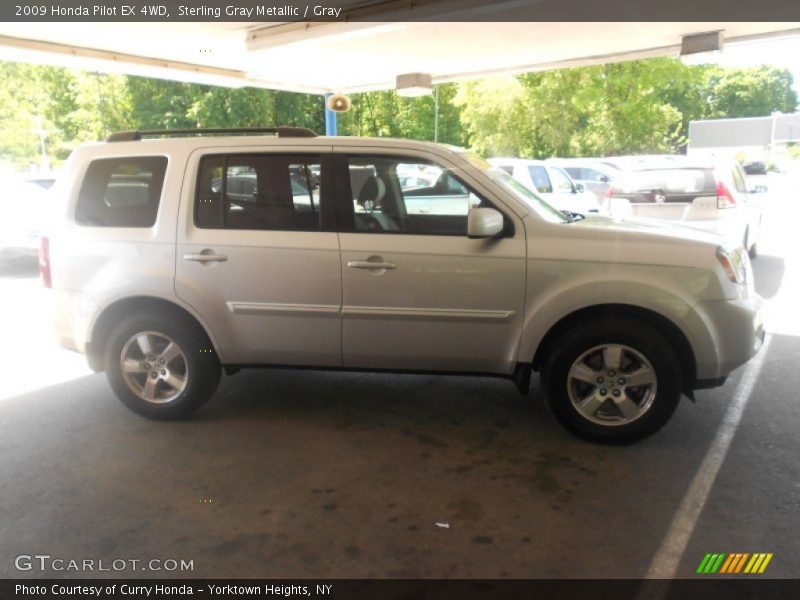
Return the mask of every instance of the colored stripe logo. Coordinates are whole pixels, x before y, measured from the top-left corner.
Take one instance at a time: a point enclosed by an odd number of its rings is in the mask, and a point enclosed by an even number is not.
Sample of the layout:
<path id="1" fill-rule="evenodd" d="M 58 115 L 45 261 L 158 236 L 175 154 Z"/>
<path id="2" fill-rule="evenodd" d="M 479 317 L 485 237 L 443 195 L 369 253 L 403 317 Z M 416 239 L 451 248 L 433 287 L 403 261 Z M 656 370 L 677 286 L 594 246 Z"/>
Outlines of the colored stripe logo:
<path id="1" fill-rule="evenodd" d="M 767 566 L 773 557 L 773 553 L 707 553 L 704 557 L 697 569 L 696 573 L 701 574 L 763 574 Z"/>

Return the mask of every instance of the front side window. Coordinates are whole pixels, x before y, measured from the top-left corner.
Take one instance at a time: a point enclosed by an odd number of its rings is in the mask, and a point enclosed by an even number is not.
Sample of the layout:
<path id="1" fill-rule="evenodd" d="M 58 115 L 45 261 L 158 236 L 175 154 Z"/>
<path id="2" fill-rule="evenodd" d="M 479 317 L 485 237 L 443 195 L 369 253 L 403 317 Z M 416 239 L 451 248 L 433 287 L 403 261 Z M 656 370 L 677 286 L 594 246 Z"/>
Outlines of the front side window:
<path id="1" fill-rule="evenodd" d="M 319 157 L 272 155 L 236 155 L 222 156 L 205 156 L 200 163 L 195 204 L 195 224 L 200 228 L 315 231 L 321 229 L 321 188 L 320 181 L 321 163 Z"/>
<path id="2" fill-rule="evenodd" d="M 742 169 L 739 165 L 735 165 L 732 171 L 734 186 L 737 191 L 743 193 L 747 191 L 746 179 L 744 173 Z"/>
<path id="3" fill-rule="evenodd" d="M 529 173 L 532 181 L 537 191 L 541 193 L 553 193 L 553 187 L 547 173 L 547 170 L 542 166 L 529 166 Z"/>
<path id="4" fill-rule="evenodd" d="M 167 165 L 167 157 L 126 157 L 94 160 L 89 165 L 79 193 L 75 217 L 77 223 L 84 226 L 151 228 L 155 223 Z"/>
<path id="5" fill-rule="evenodd" d="M 557 190 L 564 193 L 570 193 L 574 192 L 573 185 L 568 176 L 562 170 L 555 168 L 551 169 L 552 183 Z"/>
<path id="6" fill-rule="evenodd" d="M 471 207 L 491 205 L 465 184 L 448 169 L 421 160 L 386 157 L 366 157 L 350 156 L 348 160 L 348 171 L 351 197 L 353 206 L 353 229 L 357 231 L 427 235 L 467 235 L 467 216 Z"/>

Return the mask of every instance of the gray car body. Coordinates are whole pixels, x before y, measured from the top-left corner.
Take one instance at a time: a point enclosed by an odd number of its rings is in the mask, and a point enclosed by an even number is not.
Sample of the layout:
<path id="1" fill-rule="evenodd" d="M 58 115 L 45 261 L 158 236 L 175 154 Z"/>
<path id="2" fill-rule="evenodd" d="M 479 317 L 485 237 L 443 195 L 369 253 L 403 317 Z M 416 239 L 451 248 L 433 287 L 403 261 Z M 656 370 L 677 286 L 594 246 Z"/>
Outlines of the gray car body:
<path id="1" fill-rule="evenodd" d="M 719 382 L 758 351 L 763 333 L 760 317 L 761 299 L 755 294 L 748 261 L 746 283 L 735 284 L 726 277 L 717 258 L 720 238 L 683 228 L 594 217 L 570 223 L 549 222 L 459 150 L 427 143 L 387 139 L 224 137 L 171 139 L 94 144 L 74 151 L 52 191 L 58 207 L 48 228 L 56 330 L 63 345 L 88 354 L 90 365 L 103 370 L 103 335 L 113 320 L 145 303 L 165 303 L 187 312 L 203 327 L 223 365 L 266 364 L 340 368 L 475 372 L 511 375 L 520 366 L 541 360 L 549 338 L 559 325 L 605 307 L 658 318 L 680 336 L 691 355 L 686 360 L 690 388 Z M 193 226 L 193 206 L 199 159 L 205 154 L 243 151 L 378 154 L 425 159 L 457 173 L 462 180 L 487 198 L 514 224 L 514 236 L 493 239 L 363 233 L 209 230 Z M 156 222 L 152 228 L 107 228 L 79 226 L 74 219 L 78 192 L 88 164 L 97 158 L 166 155 L 168 165 Z M 348 264 L 376 256 L 399 265 L 395 271 L 349 269 Z M 184 259 L 205 250 L 226 254 L 226 262 L 203 264 Z"/>

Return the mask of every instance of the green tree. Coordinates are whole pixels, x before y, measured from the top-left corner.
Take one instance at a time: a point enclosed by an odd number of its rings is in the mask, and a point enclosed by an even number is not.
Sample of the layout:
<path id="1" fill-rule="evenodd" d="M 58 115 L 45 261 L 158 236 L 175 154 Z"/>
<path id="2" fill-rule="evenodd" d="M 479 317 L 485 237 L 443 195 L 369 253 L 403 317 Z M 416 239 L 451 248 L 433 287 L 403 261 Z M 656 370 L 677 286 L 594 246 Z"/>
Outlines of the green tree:
<path id="1" fill-rule="evenodd" d="M 339 116 L 339 130 L 344 135 L 373 136 L 380 137 L 398 137 L 426 141 L 433 141 L 435 136 L 436 104 L 434 95 L 411 98 L 405 98 L 390 90 L 356 94 L 352 96 L 352 110 Z M 460 122 L 460 108 L 454 100 L 457 94 L 458 86 L 454 84 L 437 85 L 439 100 L 438 131 L 438 142 L 462 146 L 466 141 L 464 130 Z"/>
<path id="2" fill-rule="evenodd" d="M 787 69 L 765 66 L 743 69 L 723 69 L 718 67 L 708 70 L 706 86 L 708 95 L 706 118 L 725 118 L 766 116 L 775 111 L 794 112 L 798 105 L 797 95 L 793 88 L 793 76 Z"/>

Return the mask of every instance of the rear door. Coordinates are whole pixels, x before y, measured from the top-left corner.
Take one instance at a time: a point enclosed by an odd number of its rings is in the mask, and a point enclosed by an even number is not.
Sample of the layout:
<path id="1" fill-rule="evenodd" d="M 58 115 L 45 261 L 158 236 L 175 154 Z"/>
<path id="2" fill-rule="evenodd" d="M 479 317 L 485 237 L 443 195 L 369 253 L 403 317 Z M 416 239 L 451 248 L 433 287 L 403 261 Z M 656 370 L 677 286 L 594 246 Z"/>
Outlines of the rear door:
<path id="1" fill-rule="evenodd" d="M 176 293 L 207 322 L 218 341 L 226 364 L 273 364 L 341 366 L 341 277 L 338 242 L 332 201 L 331 154 L 316 147 L 298 147 L 289 151 L 259 150 L 244 152 L 238 148 L 197 151 L 191 156 L 183 189 L 192 190 L 182 201 L 177 246 Z"/>
<path id="2" fill-rule="evenodd" d="M 493 240 L 467 238 L 467 213 L 472 205 L 491 206 L 485 195 L 444 164 L 435 164 L 429 159 L 394 152 L 343 154 L 351 149 L 342 148 L 342 156 L 336 158 L 343 288 L 343 363 L 345 367 L 386 369 L 444 371 L 513 372 L 523 319 L 525 280 L 525 241 L 523 224 L 507 210 L 507 235 Z M 423 167 L 440 169 L 438 183 L 429 189 L 403 187 L 397 174 Z"/>

